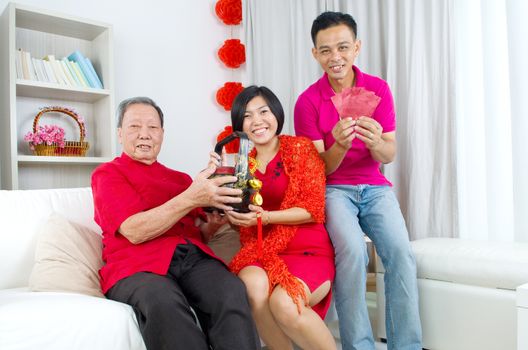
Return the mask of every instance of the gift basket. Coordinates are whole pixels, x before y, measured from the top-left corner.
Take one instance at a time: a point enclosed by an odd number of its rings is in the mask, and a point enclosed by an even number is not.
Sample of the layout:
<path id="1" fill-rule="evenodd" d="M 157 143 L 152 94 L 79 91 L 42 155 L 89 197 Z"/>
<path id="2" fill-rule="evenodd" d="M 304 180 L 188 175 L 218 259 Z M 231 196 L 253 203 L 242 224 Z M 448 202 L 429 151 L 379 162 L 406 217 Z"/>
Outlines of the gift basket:
<path id="1" fill-rule="evenodd" d="M 250 143 L 246 133 L 236 131 L 221 140 L 216 145 L 214 151 L 221 156 L 223 147 L 237 138 L 240 140 L 238 153 L 235 166 L 221 166 L 217 168 L 215 172 L 210 178 L 221 176 L 237 176 L 237 181 L 233 183 L 229 183 L 223 186 L 240 189 L 242 190 L 242 202 L 231 204 L 235 212 L 245 213 L 249 212 L 249 204 L 261 206 L 263 201 L 260 191 L 262 186 L 262 182 L 253 176 L 254 170 L 251 165 L 251 160 L 249 154 Z M 205 208 L 206 211 L 211 211 L 217 209 L 211 208 Z"/>
<path id="2" fill-rule="evenodd" d="M 83 118 L 79 116 L 76 112 L 68 108 L 57 106 L 43 107 L 35 117 L 33 123 L 33 132 L 29 132 L 25 135 L 24 140 L 29 142 L 29 146 L 34 155 L 43 156 L 77 156 L 81 157 L 86 155 L 86 153 L 89 148 L 89 143 L 84 141 L 86 135 L 86 131 Z M 70 117 L 75 121 L 79 128 L 79 141 L 66 141 L 64 137 L 65 134 L 64 129 L 56 125 L 49 125 L 39 126 L 39 120 L 44 114 L 54 112 Z"/>

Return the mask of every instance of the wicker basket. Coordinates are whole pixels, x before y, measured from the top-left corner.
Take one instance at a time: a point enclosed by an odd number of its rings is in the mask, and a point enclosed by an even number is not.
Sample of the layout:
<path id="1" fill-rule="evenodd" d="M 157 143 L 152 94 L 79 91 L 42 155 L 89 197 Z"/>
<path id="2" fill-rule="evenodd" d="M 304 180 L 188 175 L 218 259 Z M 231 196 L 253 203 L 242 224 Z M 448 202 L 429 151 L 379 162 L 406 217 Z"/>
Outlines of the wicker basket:
<path id="1" fill-rule="evenodd" d="M 33 133 L 37 133 L 38 124 L 40 117 L 44 114 L 50 112 L 58 112 L 69 116 L 74 119 L 79 127 L 80 134 L 79 141 L 65 141 L 64 147 L 60 147 L 58 144 L 54 143 L 50 145 L 42 144 L 35 145 L 30 142 L 30 147 L 34 155 L 43 156 L 69 156 L 73 157 L 76 156 L 80 157 L 85 156 L 87 151 L 89 148 L 89 143 L 84 141 L 86 133 L 84 124 L 79 120 L 79 116 L 72 110 L 61 107 L 44 107 L 35 117 L 33 123 Z"/>

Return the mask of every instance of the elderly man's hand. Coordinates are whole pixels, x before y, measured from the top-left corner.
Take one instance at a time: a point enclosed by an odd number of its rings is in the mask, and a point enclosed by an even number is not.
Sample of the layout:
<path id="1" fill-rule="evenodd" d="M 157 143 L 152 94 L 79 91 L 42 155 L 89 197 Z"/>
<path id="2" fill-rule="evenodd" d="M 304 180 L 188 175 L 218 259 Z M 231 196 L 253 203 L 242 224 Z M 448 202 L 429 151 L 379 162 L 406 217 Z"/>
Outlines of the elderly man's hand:
<path id="1" fill-rule="evenodd" d="M 233 203 L 240 203 L 242 200 L 242 190 L 225 187 L 220 186 L 237 181 L 236 176 L 222 176 L 211 179 L 208 178 L 214 173 L 216 166 L 210 163 L 208 168 L 207 168 L 198 174 L 191 185 L 186 191 L 189 199 L 194 203 L 196 207 L 213 207 L 227 211 L 234 209 L 228 204 Z"/>

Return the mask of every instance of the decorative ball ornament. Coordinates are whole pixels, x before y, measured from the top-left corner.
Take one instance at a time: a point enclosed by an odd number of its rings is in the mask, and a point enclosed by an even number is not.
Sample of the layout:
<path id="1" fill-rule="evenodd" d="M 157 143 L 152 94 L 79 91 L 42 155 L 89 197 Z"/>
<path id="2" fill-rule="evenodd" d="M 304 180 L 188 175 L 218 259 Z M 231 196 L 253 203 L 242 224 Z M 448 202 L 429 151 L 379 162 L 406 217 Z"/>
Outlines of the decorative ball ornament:
<path id="1" fill-rule="evenodd" d="M 224 107 L 225 111 L 230 111 L 234 100 L 236 97 L 244 88 L 241 83 L 237 82 L 226 82 L 223 87 L 218 90 L 216 94 L 216 99 L 219 104 Z"/>
<path id="2" fill-rule="evenodd" d="M 218 17 L 222 20 L 224 24 L 229 25 L 238 25 L 242 20 L 242 4 L 241 0 L 220 0 L 216 3 L 215 10 Z"/>
<path id="3" fill-rule="evenodd" d="M 246 59 L 245 52 L 245 46 L 241 43 L 239 39 L 229 39 L 224 41 L 224 45 L 218 50 L 218 57 L 227 67 L 232 68 L 239 68 L 241 64 L 245 63 Z"/>
<path id="4" fill-rule="evenodd" d="M 238 152 L 240 143 L 239 138 L 235 138 L 224 146 L 224 149 L 227 154 L 233 154 Z M 217 142 L 232 134 L 233 132 L 232 126 L 226 126 L 223 131 L 220 132 L 217 137 Z"/>

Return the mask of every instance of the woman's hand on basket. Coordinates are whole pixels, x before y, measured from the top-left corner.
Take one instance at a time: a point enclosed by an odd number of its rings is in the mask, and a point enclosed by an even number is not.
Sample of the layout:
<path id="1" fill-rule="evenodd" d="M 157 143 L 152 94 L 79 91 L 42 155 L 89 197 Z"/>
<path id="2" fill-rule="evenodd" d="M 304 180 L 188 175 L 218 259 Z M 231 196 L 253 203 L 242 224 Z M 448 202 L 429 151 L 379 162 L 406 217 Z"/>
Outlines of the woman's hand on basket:
<path id="1" fill-rule="evenodd" d="M 226 158 L 226 153 L 224 148 L 222 151 L 222 155 L 220 155 L 214 151 L 210 152 L 209 156 L 208 168 L 210 165 L 214 165 L 216 167 L 225 166 L 227 165 Z"/>
<path id="2" fill-rule="evenodd" d="M 246 213 L 242 213 L 231 211 L 226 212 L 226 215 L 229 221 L 232 225 L 243 227 L 249 227 L 257 225 L 257 213 L 263 214 L 264 210 L 261 206 L 249 205 L 250 212 Z"/>

